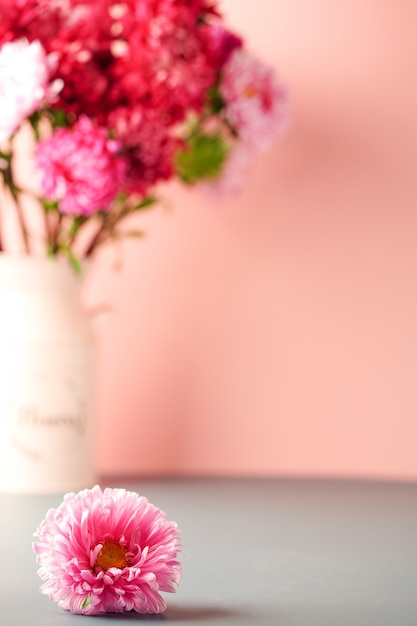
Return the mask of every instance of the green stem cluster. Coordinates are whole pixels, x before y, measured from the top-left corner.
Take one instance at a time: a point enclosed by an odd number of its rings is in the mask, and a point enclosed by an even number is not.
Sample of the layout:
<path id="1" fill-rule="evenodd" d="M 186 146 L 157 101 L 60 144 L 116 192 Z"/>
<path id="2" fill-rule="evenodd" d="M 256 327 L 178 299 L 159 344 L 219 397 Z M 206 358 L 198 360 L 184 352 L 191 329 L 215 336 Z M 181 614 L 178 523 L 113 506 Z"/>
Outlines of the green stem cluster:
<path id="1" fill-rule="evenodd" d="M 21 189 L 15 184 L 12 165 L 13 155 L 11 151 L 6 153 L 0 151 L 0 175 L 3 179 L 4 186 L 8 191 L 13 199 L 26 255 L 31 253 L 30 238 L 21 204 L 21 197 L 25 195 L 36 199 L 40 204 L 44 213 L 45 236 L 45 245 L 48 256 L 54 257 L 62 255 L 66 256 L 76 272 L 80 271 L 81 265 L 73 250 L 74 246 L 82 228 L 90 220 L 90 216 L 76 215 L 63 215 L 59 209 L 59 203 L 39 197 L 26 190 Z M 139 202 L 120 194 L 109 211 L 99 211 L 93 216 L 98 223 L 95 233 L 88 244 L 82 256 L 90 257 L 100 245 L 109 241 L 129 236 L 142 236 L 142 232 L 133 230 L 126 232 L 117 229 L 120 222 L 140 210 L 147 208 L 156 202 L 156 197 L 147 197 Z M 2 239 L 2 234 L 0 229 L 0 252 L 5 251 L 5 243 Z"/>

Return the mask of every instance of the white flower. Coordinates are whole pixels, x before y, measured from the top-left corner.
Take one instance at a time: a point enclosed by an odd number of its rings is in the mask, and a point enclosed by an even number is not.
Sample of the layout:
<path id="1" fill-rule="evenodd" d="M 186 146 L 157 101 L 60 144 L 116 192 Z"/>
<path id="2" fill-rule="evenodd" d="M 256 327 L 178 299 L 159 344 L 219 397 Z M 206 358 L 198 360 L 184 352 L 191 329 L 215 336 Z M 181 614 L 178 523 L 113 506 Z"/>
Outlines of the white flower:
<path id="1" fill-rule="evenodd" d="M 50 63 L 44 49 L 38 40 L 30 43 L 25 38 L 11 42 L 5 43 L 0 49 L 0 141 L 8 139 L 18 128 L 24 119 L 38 109 L 44 100 L 55 95 L 60 86 L 56 84 L 52 85 L 49 83 Z"/>

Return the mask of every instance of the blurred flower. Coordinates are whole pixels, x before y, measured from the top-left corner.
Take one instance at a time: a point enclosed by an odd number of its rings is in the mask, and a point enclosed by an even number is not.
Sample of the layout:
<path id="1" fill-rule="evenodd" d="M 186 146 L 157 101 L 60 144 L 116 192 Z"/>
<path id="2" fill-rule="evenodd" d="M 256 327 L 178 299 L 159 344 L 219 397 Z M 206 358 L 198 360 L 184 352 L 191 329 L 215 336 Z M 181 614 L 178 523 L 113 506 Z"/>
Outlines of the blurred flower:
<path id="1" fill-rule="evenodd" d="M 206 24 L 207 45 L 208 53 L 212 62 L 215 67 L 222 68 L 229 59 L 233 51 L 243 46 L 243 40 L 238 36 L 224 27 L 221 23 Z"/>
<path id="2" fill-rule="evenodd" d="M 71 129 L 63 128 L 56 130 L 52 136 L 38 143 L 35 155 L 35 164 L 41 175 L 42 194 L 49 199 L 60 203 L 62 213 L 88 216 L 100 210 L 107 211 L 111 203 L 117 195 L 126 164 L 117 154 L 119 146 L 117 142 L 109 139 L 106 130 L 95 126 L 89 118 L 82 116 Z"/>
<path id="3" fill-rule="evenodd" d="M 229 150 L 220 173 L 215 179 L 200 184 L 207 192 L 209 196 L 216 198 L 221 198 L 225 196 L 239 192 L 247 181 L 250 169 L 254 156 L 254 149 L 248 143 L 237 143 Z"/>
<path id="4" fill-rule="evenodd" d="M 46 98 L 53 99 L 58 90 L 58 83 L 49 85 L 49 64 L 44 50 L 41 44 L 37 41 L 30 43 L 23 38 L 3 45 L 0 50 L 0 141 L 8 139 L 17 129 L 24 119 L 40 107 Z"/>
<path id="5" fill-rule="evenodd" d="M 121 226 L 136 212 L 154 203 L 156 184 L 176 177 L 188 184 L 209 181 L 224 189 L 234 190 L 247 167 L 249 151 L 266 146 L 284 129 L 288 118 L 288 99 L 285 89 L 276 82 L 273 72 L 245 50 L 243 39 L 225 26 L 215 0 L 0 0 L 0 143 L 0 177 L 14 199 L 24 252 L 30 254 L 39 235 L 43 237 L 48 254 L 73 258 L 74 248 L 80 257 L 93 255 L 99 246 L 134 232 Z M 19 142 L 16 136 L 23 125 L 32 133 L 40 185 L 33 191 L 16 184 L 15 176 Z M 27 193 L 35 196 L 46 213 L 41 234 L 30 232 L 31 217 L 20 209 L 20 199 Z M 91 215 L 97 235 L 89 244 L 78 247 L 77 242 L 88 229 L 86 222 Z M 7 250 L 0 232 L 0 251 Z"/>
<path id="6" fill-rule="evenodd" d="M 67 494 L 58 508 L 49 511 L 35 534 L 39 539 L 33 546 L 39 567 L 38 573 L 43 582 L 40 590 L 61 607 L 77 614 L 93 615 L 102 612 L 120 612 L 133 610 L 139 613 L 159 613 L 165 610 L 166 604 L 159 591 L 175 592 L 181 575 L 178 558 L 179 546 L 179 532 L 175 523 L 167 521 L 163 512 L 138 494 L 123 489 L 95 488 Z"/>
<path id="7" fill-rule="evenodd" d="M 123 146 L 126 168 L 122 184 L 123 188 L 129 193 L 145 195 L 149 188 L 163 180 L 167 180 L 174 175 L 174 156 L 180 142 L 168 132 L 167 128 L 161 123 L 157 112 L 149 111 L 145 108 L 140 106 L 130 108 L 120 107 L 109 115 L 109 122 L 118 140 Z"/>
<path id="8" fill-rule="evenodd" d="M 289 122 L 289 102 L 286 89 L 276 81 L 274 71 L 248 52 L 239 48 L 232 55 L 224 67 L 219 92 L 226 105 L 226 114 L 229 121 L 243 141 L 251 143 L 260 149 L 267 148 L 283 131 Z"/>

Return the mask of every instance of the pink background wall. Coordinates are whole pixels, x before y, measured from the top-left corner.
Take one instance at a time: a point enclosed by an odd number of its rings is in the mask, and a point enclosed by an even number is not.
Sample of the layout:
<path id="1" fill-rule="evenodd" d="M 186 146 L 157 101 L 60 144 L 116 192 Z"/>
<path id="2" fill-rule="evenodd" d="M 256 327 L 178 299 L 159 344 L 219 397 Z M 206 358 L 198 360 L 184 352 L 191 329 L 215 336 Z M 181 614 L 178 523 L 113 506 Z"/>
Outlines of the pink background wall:
<path id="1" fill-rule="evenodd" d="M 252 49 L 276 68 L 292 93 L 294 122 L 285 140 L 258 159 L 243 194 L 213 205 L 201 193 L 174 187 L 162 190 L 166 205 L 141 216 L 135 224 L 147 230 L 147 238 L 102 252 L 93 270 L 88 298 L 92 303 L 109 302 L 113 310 L 96 322 L 100 355 L 98 401 L 99 415 L 98 460 L 101 473 L 304 474 L 417 478 L 417 159 L 416 2 L 404 0 L 224 0 L 222 5 L 232 27 L 248 38 Z"/>

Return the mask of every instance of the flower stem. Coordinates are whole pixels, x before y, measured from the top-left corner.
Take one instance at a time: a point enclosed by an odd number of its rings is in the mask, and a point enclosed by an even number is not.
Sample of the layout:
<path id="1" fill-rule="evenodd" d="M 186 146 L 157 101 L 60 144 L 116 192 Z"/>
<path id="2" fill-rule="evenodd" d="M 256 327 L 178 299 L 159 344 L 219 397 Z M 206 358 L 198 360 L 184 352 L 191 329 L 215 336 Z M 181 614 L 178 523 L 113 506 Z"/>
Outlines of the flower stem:
<path id="1" fill-rule="evenodd" d="M 48 213 L 45 211 L 43 211 L 44 216 L 45 236 L 47 247 L 50 251 L 52 248 L 52 237 Z"/>
<path id="2" fill-rule="evenodd" d="M 115 228 L 118 223 L 130 214 L 134 212 L 134 207 L 122 204 L 117 210 L 115 206 L 114 208 L 112 218 L 109 213 L 107 213 L 102 215 L 102 223 L 87 249 L 85 254 L 87 258 L 92 255 L 96 249 L 98 247 L 114 236 L 115 232 Z"/>
<path id="3" fill-rule="evenodd" d="M 54 232 L 50 234 L 50 245 L 54 252 L 54 255 L 59 249 L 59 236 L 61 231 L 61 227 L 63 219 L 62 213 L 58 213 L 57 216 L 57 221 L 55 227 Z M 46 219 L 48 220 L 48 215 L 46 215 Z"/>
<path id="4" fill-rule="evenodd" d="M 15 203 L 16 212 L 24 246 L 25 251 L 28 255 L 30 253 L 29 238 L 22 207 L 19 200 L 20 189 L 15 185 L 12 172 L 12 153 L 2 153 L 0 155 L 3 165 L 1 172 L 3 178 L 4 184 L 8 189 Z"/>
<path id="5" fill-rule="evenodd" d="M 102 223 L 89 245 L 85 253 L 85 256 L 88 257 L 92 256 L 96 248 L 104 241 L 105 241 L 108 235 L 107 233 L 108 229 L 106 222 L 105 215 L 102 218 Z"/>
<path id="6" fill-rule="evenodd" d="M 12 192 L 15 202 L 16 212 L 18 219 L 25 251 L 26 254 L 30 254 L 30 249 L 28 232 L 26 227 L 25 220 L 23 212 L 22 207 L 19 200 L 18 194 Z"/>

